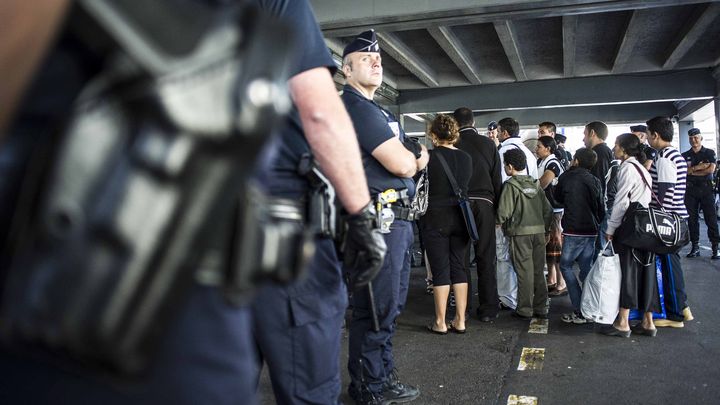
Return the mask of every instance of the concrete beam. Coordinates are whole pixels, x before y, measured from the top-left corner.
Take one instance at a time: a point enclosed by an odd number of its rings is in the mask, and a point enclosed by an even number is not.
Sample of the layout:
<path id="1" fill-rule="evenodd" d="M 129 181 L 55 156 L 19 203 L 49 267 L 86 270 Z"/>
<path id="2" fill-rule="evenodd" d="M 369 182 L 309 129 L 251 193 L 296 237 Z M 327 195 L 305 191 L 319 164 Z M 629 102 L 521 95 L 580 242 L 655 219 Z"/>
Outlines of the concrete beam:
<path id="1" fill-rule="evenodd" d="M 694 113 L 704 107 L 709 103 L 712 102 L 712 99 L 703 99 L 701 100 L 690 100 L 682 104 L 682 106 L 676 108 L 678 112 L 674 115 L 677 115 L 679 121 L 685 121 L 689 119 L 692 115 Z"/>
<path id="2" fill-rule="evenodd" d="M 451 112 L 459 106 L 466 106 L 474 110 L 522 109 L 534 107 L 645 102 L 686 99 L 708 99 L 716 96 L 716 82 L 709 69 L 694 69 L 690 70 L 668 71 L 650 75 L 644 74 L 629 74 L 533 81 L 447 88 L 403 90 L 398 100 L 401 113 Z"/>
<path id="3" fill-rule="evenodd" d="M 686 54 L 709 27 L 720 13 L 720 3 L 713 3 L 699 7 L 698 13 L 694 16 L 696 20 L 691 24 L 687 24 L 686 27 L 675 41 L 669 52 L 663 65 L 663 69 L 673 69 Z"/>
<path id="4" fill-rule="evenodd" d="M 327 36 L 349 36 L 373 28 L 379 31 L 393 31 L 426 29 L 437 26 L 450 26 L 485 23 L 506 19 L 510 20 L 554 17 L 572 14 L 586 14 L 674 6 L 678 5 L 678 0 L 577 0 L 573 1 L 523 0 L 455 0 L 451 1 L 385 0 L 310 0 L 322 29 Z M 683 0 L 682 4 L 704 3 L 708 0 Z"/>
<path id="5" fill-rule="evenodd" d="M 659 103 L 650 103 L 626 105 L 604 105 L 573 107 L 543 108 L 516 110 L 492 111 L 475 113 L 476 126 L 483 129 L 489 121 L 497 121 L 506 117 L 512 117 L 518 121 L 521 126 L 532 126 L 544 121 L 553 121 L 559 126 L 582 126 L 594 120 L 601 120 L 609 124 L 618 124 L 638 122 L 644 122 L 648 119 L 655 116 L 671 116 L 675 114 L 675 109 L 672 102 L 661 102 Z M 406 120 L 404 129 L 408 132 L 421 132 L 425 130 L 425 123 L 412 120 Z"/>
<path id="6" fill-rule="evenodd" d="M 397 61 L 412 73 L 425 84 L 430 87 L 435 87 L 439 86 L 438 76 L 436 72 L 429 67 L 421 58 L 394 34 L 390 33 L 377 33 L 377 35 L 381 48 L 389 55 Z"/>
<path id="7" fill-rule="evenodd" d="M 565 77 L 571 77 L 575 75 L 576 36 L 577 24 L 578 19 L 577 15 L 567 15 L 562 17 L 563 48 L 563 68 Z"/>
<path id="8" fill-rule="evenodd" d="M 612 69 L 612 73 L 620 73 L 624 71 L 631 56 L 634 51 L 640 36 L 639 31 L 643 29 L 643 18 L 644 16 L 641 11 L 634 11 L 627 22 L 622 40 L 619 45 L 616 53 Z"/>
<path id="9" fill-rule="evenodd" d="M 429 33 L 446 53 L 465 76 L 471 84 L 481 84 L 482 82 L 478 73 L 479 69 L 474 62 L 461 42 L 453 32 L 450 27 L 433 27 L 428 29 Z"/>
<path id="10" fill-rule="evenodd" d="M 513 31 L 512 24 L 508 19 L 503 21 L 497 21 L 493 23 L 498 36 L 501 42 L 510 64 L 516 77 L 517 81 L 526 81 L 528 80 L 519 50 L 517 46 L 517 41 L 516 36 Z"/>

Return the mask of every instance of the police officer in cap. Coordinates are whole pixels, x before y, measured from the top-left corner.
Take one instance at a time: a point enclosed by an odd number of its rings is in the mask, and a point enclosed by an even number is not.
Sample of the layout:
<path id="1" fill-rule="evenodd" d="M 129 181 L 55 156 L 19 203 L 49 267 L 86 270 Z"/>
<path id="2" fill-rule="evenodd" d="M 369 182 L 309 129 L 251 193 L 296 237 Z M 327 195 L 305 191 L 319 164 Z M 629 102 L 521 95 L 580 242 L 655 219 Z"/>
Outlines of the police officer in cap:
<path id="1" fill-rule="evenodd" d="M 647 126 L 643 125 L 636 125 L 634 126 L 630 126 L 630 132 L 637 136 L 641 140 L 642 149 L 647 159 L 644 164 L 645 168 L 649 170 L 658 152 L 648 144 L 647 137 Z"/>
<path id="2" fill-rule="evenodd" d="M 685 196 L 685 203 L 689 216 L 689 230 L 692 247 L 686 257 L 691 258 L 700 256 L 699 239 L 699 209 L 702 209 L 709 239 L 712 246 L 712 259 L 720 259 L 720 238 L 714 204 L 713 187 L 713 176 L 716 166 L 716 155 L 714 150 L 703 147 L 701 131 L 697 128 L 691 128 L 688 132 L 691 149 L 682 153 L 688 165 L 687 190 Z"/>
<path id="3" fill-rule="evenodd" d="M 349 325 L 349 356 L 348 367 L 351 379 L 349 394 L 359 404 L 406 402 L 414 399 L 420 394 L 418 389 L 400 382 L 395 369 L 391 340 L 395 331 L 395 321 L 404 306 L 407 295 L 410 269 L 410 248 L 413 241 L 412 221 L 415 219 L 409 201 L 415 193 L 415 185 L 411 177 L 427 165 L 429 157 L 425 147 L 407 138 L 395 117 L 373 101 L 373 95 L 383 82 L 380 48 L 373 30 L 364 32 L 347 45 L 343 53 L 343 71 L 347 80 L 342 97 L 357 133 L 371 197 L 377 201 L 388 251 L 382 268 L 373 282 L 371 291 L 360 289 L 354 290 L 352 319 Z M 377 316 L 377 325 L 373 325 L 373 315 Z M 371 300 L 371 292 L 374 297 L 374 306 Z"/>

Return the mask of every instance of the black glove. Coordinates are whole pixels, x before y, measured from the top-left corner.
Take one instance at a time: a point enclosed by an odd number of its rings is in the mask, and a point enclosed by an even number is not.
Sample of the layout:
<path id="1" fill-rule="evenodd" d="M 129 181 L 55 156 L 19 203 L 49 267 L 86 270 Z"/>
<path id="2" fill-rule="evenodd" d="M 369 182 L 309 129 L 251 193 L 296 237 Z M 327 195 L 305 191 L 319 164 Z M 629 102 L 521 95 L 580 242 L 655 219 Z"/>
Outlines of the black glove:
<path id="1" fill-rule="evenodd" d="M 347 272 L 351 288 L 363 287 L 373 280 L 381 268 L 383 263 L 387 248 L 384 238 L 377 226 L 377 213 L 371 201 L 360 213 L 346 216 L 347 229 L 343 246 L 344 266 Z"/>
<path id="2" fill-rule="evenodd" d="M 419 142 L 416 138 L 406 137 L 403 143 L 404 147 L 414 154 L 415 158 L 418 159 L 421 157 L 422 148 Z"/>

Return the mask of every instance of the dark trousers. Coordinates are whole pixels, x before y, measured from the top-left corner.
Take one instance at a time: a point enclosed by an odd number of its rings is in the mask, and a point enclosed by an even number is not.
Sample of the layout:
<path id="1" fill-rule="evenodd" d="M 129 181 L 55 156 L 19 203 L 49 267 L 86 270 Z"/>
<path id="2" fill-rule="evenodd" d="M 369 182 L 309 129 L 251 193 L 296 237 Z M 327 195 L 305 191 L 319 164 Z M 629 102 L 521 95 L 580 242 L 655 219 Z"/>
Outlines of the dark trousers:
<path id="1" fill-rule="evenodd" d="M 718 223 L 715 208 L 713 191 L 710 184 L 698 186 L 688 182 L 685 197 L 685 203 L 689 216 L 688 223 L 690 239 L 694 245 L 699 243 L 699 209 L 702 209 L 705 223 L 707 227 L 708 237 L 712 245 L 720 244 L 720 236 L 718 230 Z"/>
<path id="2" fill-rule="evenodd" d="M 513 265 L 517 276 L 517 313 L 524 316 L 547 314 L 548 310 L 547 305 L 547 286 L 544 274 L 545 256 L 545 242 L 543 234 L 533 234 L 531 235 L 513 236 L 509 237 Z"/>
<path id="3" fill-rule="evenodd" d="M 267 364 L 276 404 L 335 404 L 340 394 L 341 386 L 339 363 L 342 321 L 347 304 L 347 296 L 334 246 L 329 239 L 317 239 L 315 254 L 308 266 L 308 277 L 288 286 L 269 285 L 259 291 L 252 306 L 254 339 L 258 352 L 256 367 L 252 380 L 257 383 L 263 360 Z M 251 398 L 254 392 L 238 398 Z"/>
<path id="4" fill-rule="evenodd" d="M 495 211 L 492 203 L 482 200 L 471 200 L 471 205 L 480 239 L 473 243 L 474 252 L 476 264 L 478 301 L 477 315 L 480 317 L 487 316 L 493 317 L 498 314 L 499 304 L 497 289 L 497 275 L 495 224 Z M 470 249 L 467 249 L 465 268 L 469 271 Z M 469 284 L 468 293 L 468 309 L 472 306 L 470 300 L 472 288 Z M 472 281 L 468 275 L 468 283 Z"/>
<path id="5" fill-rule="evenodd" d="M 683 309 L 688 306 L 683 273 L 679 255 L 675 252 L 674 254 L 660 255 L 663 278 L 664 300 L 667 315 L 667 319 L 675 321 L 683 321 L 684 317 L 682 313 Z"/>
<path id="6" fill-rule="evenodd" d="M 613 245 L 619 256 L 622 275 L 621 281 L 620 298 L 620 308 L 637 309 L 643 312 L 661 312 L 657 282 L 655 254 L 638 250 L 634 250 L 620 243 L 613 242 Z"/>
<path id="7" fill-rule="evenodd" d="M 392 340 L 396 327 L 395 320 L 403 309 L 407 296 L 410 268 L 409 250 L 413 241 L 412 223 L 396 219 L 392 224 L 390 233 L 384 235 L 387 246 L 387 252 L 382 268 L 372 283 L 376 312 L 379 323 L 379 331 L 374 331 L 368 291 L 366 287 L 354 291 L 352 300 L 353 306 L 352 317 L 349 326 L 349 351 L 348 368 L 351 379 L 351 390 L 357 390 L 363 382 L 373 392 L 378 392 L 391 373 L 394 367 Z"/>
<path id="8" fill-rule="evenodd" d="M 185 304 L 178 307 L 177 317 L 166 331 L 149 371 L 137 379 L 117 380 L 85 368 L 74 367 L 66 362 L 48 361 L 32 356 L 24 357 L 16 353 L 0 352 L 0 404 L 109 404 L 113 405 L 138 404 L 146 405 L 161 404 L 256 404 L 256 381 L 251 377 L 254 372 L 255 353 L 251 331 L 251 314 L 249 308 L 238 308 L 228 305 L 218 288 L 202 287 L 197 286 Z"/>
<path id="9" fill-rule="evenodd" d="M 468 277 L 464 263 L 469 239 L 468 232 L 462 223 L 462 228 L 438 229 L 423 229 L 422 234 L 433 279 L 433 286 L 444 286 L 452 284 L 467 283 Z M 450 207 L 450 209 L 458 209 L 455 207 Z"/>

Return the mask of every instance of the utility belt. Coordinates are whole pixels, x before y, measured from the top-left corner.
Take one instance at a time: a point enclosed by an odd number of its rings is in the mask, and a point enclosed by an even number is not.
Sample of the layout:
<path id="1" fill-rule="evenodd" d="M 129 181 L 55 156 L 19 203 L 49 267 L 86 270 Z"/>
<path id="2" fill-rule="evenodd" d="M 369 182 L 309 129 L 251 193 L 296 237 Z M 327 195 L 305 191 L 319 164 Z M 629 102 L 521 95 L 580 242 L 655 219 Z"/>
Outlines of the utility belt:
<path id="1" fill-rule="evenodd" d="M 378 215 L 378 227 L 382 233 L 389 233 L 391 224 L 397 219 L 407 221 L 412 221 L 419 218 L 418 211 L 411 207 L 411 201 L 407 193 L 407 189 L 396 190 L 394 189 L 389 189 L 379 193 L 376 197 L 376 208 Z"/>

